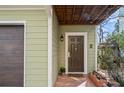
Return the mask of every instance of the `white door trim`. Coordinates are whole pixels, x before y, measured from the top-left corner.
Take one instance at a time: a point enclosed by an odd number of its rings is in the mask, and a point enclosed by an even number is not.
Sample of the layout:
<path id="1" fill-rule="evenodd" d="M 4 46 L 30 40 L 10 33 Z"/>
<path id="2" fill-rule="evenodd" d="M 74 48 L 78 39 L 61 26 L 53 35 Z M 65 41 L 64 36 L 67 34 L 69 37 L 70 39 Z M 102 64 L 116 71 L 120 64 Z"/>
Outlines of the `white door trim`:
<path id="1" fill-rule="evenodd" d="M 87 32 L 65 32 L 65 64 L 66 74 L 87 74 Z M 84 36 L 84 72 L 69 72 L 68 69 L 68 36 Z"/>
<path id="2" fill-rule="evenodd" d="M 24 64 L 24 74 L 23 83 L 23 87 L 25 87 L 25 70 L 26 56 L 26 21 L 0 21 L 0 25 L 24 25 L 24 62 L 23 60 Z"/>

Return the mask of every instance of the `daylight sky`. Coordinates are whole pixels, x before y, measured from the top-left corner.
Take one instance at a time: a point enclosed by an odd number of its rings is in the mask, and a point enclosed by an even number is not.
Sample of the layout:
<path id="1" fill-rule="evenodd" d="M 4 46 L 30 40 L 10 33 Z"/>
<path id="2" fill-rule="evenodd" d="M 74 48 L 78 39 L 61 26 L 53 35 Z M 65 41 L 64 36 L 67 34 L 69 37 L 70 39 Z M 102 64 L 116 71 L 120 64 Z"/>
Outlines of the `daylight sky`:
<path id="1" fill-rule="evenodd" d="M 108 32 L 108 33 L 112 33 L 115 30 L 115 25 L 117 21 L 117 19 L 119 14 L 119 9 L 114 13 L 110 17 L 101 23 L 103 32 Z M 98 25 L 97 32 L 99 33 L 99 26 Z M 99 39 L 97 38 L 97 43 L 99 44 Z M 106 37 L 107 36 L 107 34 L 104 34 L 104 37 Z M 97 33 L 97 37 L 99 37 Z M 111 20 L 110 18 L 112 18 Z M 107 20 L 108 20 L 108 21 Z M 107 22 L 106 22 L 107 21 Z"/>
<path id="2" fill-rule="evenodd" d="M 103 30 L 106 32 L 113 32 L 115 28 L 114 29 L 115 25 L 116 21 L 117 23 L 117 17 L 119 13 L 119 10 L 116 11 L 116 12 L 112 14 L 108 19 L 105 19 L 108 20 L 110 18 L 114 18 L 112 19 L 111 19 L 104 25 Z M 104 23 L 104 22 L 103 21 L 103 23 Z"/>

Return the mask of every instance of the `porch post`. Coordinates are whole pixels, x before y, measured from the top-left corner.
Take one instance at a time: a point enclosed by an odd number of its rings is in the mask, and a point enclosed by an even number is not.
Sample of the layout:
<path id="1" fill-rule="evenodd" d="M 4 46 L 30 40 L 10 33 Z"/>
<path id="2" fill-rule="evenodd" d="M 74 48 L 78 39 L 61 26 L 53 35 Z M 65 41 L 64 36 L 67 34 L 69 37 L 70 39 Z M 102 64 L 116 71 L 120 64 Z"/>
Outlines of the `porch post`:
<path id="1" fill-rule="evenodd" d="M 96 27 L 95 34 L 95 71 L 97 71 L 97 29 L 98 25 L 96 25 L 95 29 Z"/>
<path id="2" fill-rule="evenodd" d="M 52 6 L 47 6 L 47 9 L 46 7 L 48 14 L 48 87 L 52 87 L 53 83 L 52 85 L 53 82 L 52 81 L 52 17 L 53 15 L 52 10 Z"/>

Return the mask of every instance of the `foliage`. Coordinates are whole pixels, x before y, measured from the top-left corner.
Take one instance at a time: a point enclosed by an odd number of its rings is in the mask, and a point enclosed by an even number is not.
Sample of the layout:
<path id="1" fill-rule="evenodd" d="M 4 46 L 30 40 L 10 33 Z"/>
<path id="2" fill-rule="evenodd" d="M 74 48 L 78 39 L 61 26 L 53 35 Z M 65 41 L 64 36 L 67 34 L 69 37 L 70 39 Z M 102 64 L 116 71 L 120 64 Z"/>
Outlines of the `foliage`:
<path id="1" fill-rule="evenodd" d="M 119 23 L 120 22 L 116 23 L 115 30 L 114 32 L 110 34 L 110 32 L 107 36 L 105 40 L 106 40 L 103 45 L 105 47 L 99 48 L 98 53 L 98 63 L 102 64 L 100 66 L 100 68 L 108 71 L 109 76 L 115 80 L 120 83 L 121 86 L 124 86 L 124 73 L 123 75 L 124 70 L 123 70 L 124 68 L 120 66 L 122 65 L 119 64 L 123 63 L 124 56 L 120 56 L 122 55 L 121 54 L 121 50 L 122 51 L 124 51 L 124 31 L 119 31 Z M 122 52 L 123 55 L 124 55 L 124 53 Z"/>
<path id="2" fill-rule="evenodd" d="M 108 66 L 107 66 L 106 62 L 101 62 L 100 64 L 100 68 L 104 70 L 107 70 Z"/>
<path id="3" fill-rule="evenodd" d="M 60 74 L 65 73 L 65 67 L 61 66 L 59 70 L 59 72 Z"/>
<path id="4" fill-rule="evenodd" d="M 106 41 L 106 43 L 104 43 L 104 47 L 100 48 L 99 51 L 101 51 L 101 52 L 98 57 L 98 58 L 100 61 L 100 68 L 104 70 L 107 70 L 110 77 L 111 77 L 118 82 L 122 81 L 121 80 L 121 78 L 119 74 L 117 73 L 119 73 L 120 63 L 120 58 L 117 54 L 116 56 L 114 51 L 117 51 L 118 49 L 116 44 L 116 46 L 112 46 L 113 44 L 112 45 L 113 41 L 109 39 L 109 40 Z"/>
<path id="5" fill-rule="evenodd" d="M 115 32 L 113 33 L 108 35 L 107 39 L 110 39 L 117 42 L 119 46 L 120 49 L 124 49 L 124 31 L 120 31 L 122 32 L 117 32 L 119 33 Z"/>
<path id="6" fill-rule="evenodd" d="M 120 86 L 124 87 L 124 80 L 123 80 L 121 81 L 120 82 Z"/>

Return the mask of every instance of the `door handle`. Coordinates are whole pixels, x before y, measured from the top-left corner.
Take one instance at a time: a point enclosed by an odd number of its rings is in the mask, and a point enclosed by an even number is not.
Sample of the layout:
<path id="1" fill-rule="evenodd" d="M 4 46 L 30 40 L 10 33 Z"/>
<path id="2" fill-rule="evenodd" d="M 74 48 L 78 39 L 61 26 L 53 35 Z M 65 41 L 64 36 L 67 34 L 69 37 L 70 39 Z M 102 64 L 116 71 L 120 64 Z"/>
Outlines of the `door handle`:
<path id="1" fill-rule="evenodd" d="M 68 57 L 70 57 L 70 52 L 68 52 Z"/>

